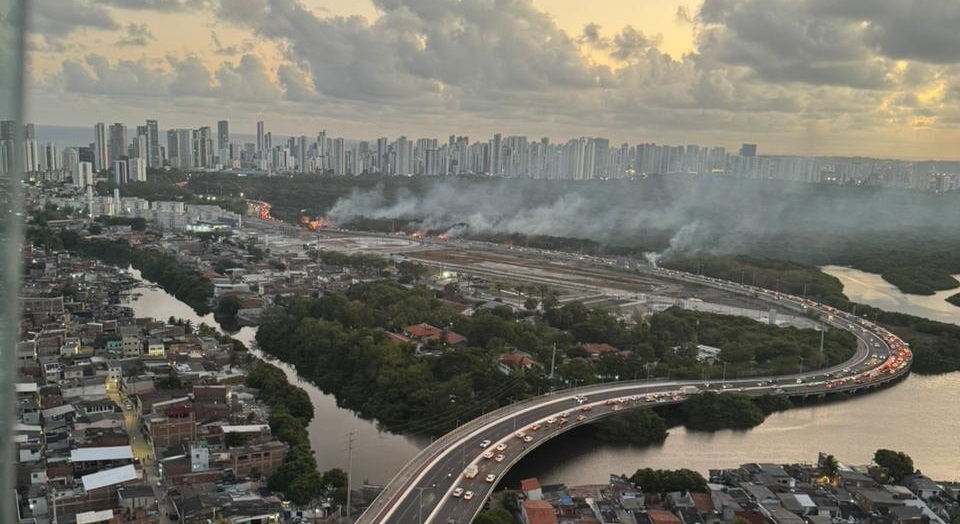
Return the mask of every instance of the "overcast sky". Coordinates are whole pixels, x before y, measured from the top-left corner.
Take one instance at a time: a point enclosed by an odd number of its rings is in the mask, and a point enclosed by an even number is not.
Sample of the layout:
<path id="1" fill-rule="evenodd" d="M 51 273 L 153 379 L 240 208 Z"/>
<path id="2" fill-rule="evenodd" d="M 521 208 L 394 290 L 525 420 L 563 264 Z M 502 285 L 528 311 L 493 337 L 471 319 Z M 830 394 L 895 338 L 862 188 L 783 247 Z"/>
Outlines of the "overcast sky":
<path id="1" fill-rule="evenodd" d="M 31 0 L 27 119 L 36 123 L 86 126 L 98 121 L 134 124 L 156 117 L 163 128 L 211 125 L 225 117 L 234 132 L 252 134 L 259 118 L 278 135 L 327 133 L 352 138 L 466 135 L 482 139 L 495 132 L 562 139 L 578 136 L 606 136 L 617 142 L 695 143 L 733 147 L 742 142 L 758 142 L 761 153 L 862 155 L 905 158 L 960 159 L 960 2 L 954 0 L 327 0 Z"/>

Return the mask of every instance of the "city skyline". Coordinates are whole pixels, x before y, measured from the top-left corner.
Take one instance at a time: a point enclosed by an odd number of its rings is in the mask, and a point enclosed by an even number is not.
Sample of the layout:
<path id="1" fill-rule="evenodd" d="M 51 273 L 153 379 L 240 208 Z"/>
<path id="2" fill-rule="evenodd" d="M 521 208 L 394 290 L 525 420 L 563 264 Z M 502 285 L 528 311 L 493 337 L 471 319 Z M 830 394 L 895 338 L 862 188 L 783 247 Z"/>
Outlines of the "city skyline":
<path id="1" fill-rule="evenodd" d="M 441 2 L 422 0 L 351 2 L 340 0 L 180 0 L 140 1 L 39 0 L 32 5 L 26 120 L 46 124 L 81 125 L 89 121 L 138 120 L 147 112 L 175 127 L 189 127 L 199 116 L 215 123 L 225 111 L 239 116 L 230 120 L 238 130 L 268 118 L 279 135 L 308 135 L 320 128 L 340 129 L 343 136 L 444 136 L 452 130 L 469 135 L 605 136 L 616 142 L 699 143 L 732 145 L 764 138 L 763 150 L 776 155 L 845 156 L 952 160 L 960 157 L 952 145 L 960 141 L 960 108 L 954 95 L 960 85 L 959 42 L 948 29 L 960 16 L 960 7 L 945 0 L 927 0 L 906 11 L 896 3 L 853 0 L 842 9 L 822 1 L 755 0 L 631 2 L 613 0 L 586 12 L 573 1 Z"/>
<path id="2" fill-rule="evenodd" d="M 622 179 L 655 175 L 731 175 L 737 177 L 811 183 L 864 184 L 949 192 L 960 187 L 960 165 L 951 161 L 909 161 L 872 158 L 762 155 L 762 145 L 746 142 L 728 150 L 726 146 L 691 144 L 670 145 L 651 142 L 614 142 L 603 136 L 581 136 L 563 140 L 496 133 L 488 137 L 448 134 L 446 139 L 401 135 L 397 137 L 377 136 L 364 139 L 347 139 L 323 129 L 311 135 L 275 136 L 267 121 L 256 122 L 256 134 L 230 133 L 230 120 L 218 119 L 216 141 L 211 126 L 161 129 L 157 119 L 147 119 L 145 125 L 134 125 L 135 137 L 127 139 L 127 124 L 98 122 L 92 126 L 92 143 L 85 138 L 66 143 L 44 140 L 43 128 L 29 123 L 25 128 L 28 172 L 57 179 L 65 173 L 85 181 L 89 173 L 104 173 L 109 166 L 118 184 L 147 180 L 146 167 L 168 166 L 184 170 L 247 170 L 274 173 L 413 175 L 432 176 L 474 174 L 556 180 Z"/>

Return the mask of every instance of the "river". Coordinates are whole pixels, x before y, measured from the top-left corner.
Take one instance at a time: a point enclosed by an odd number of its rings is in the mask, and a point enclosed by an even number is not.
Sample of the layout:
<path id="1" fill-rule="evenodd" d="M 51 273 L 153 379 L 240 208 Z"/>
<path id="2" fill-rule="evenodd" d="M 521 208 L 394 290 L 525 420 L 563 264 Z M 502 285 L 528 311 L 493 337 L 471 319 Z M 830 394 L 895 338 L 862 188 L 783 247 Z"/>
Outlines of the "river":
<path id="1" fill-rule="evenodd" d="M 906 380 L 888 389 L 846 401 L 793 409 L 772 415 L 761 426 L 745 431 L 722 431 L 711 433 L 688 432 L 682 427 L 673 428 L 662 446 L 640 448 L 608 445 L 581 433 L 558 438 L 521 461 L 505 478 L 505 483 L 515 485 L 520 479 L 535 475 L 543 483 L 589 484 L 605 482 L 609 473 L 632 473 L 635 469 L 645 467 L 669 469 L 688 468 L 705 473 L 710 469 L 732 467 L 749 462 L 815 462 L 819 451 L 828 452 L 851 464 L 867 464 L 877 448 L 895 449 L 911 455 L 917 468 L 937 480 L 960 480 L 960 421 L 955 401 L 960 397 L 960 372 L 936 376 L 909 375 Z M 858 302 L 945 322 L 960 323 L 960 309 L 942 300 L 958 290 L 940 292 L 935 296 L 906 295 L 878 276 L 849 268 L 830 266 L 822 269 L 841 280 L 848 297 Z"/>
<path id="2" fill-rule="evenodd" d="M 681 427 L 671 429 L 670 435 L 662 446 L 641 448 L 606 445 L 578 432 L 551 441 L 520 462 L 505 478 L 503 486 L 515 486 L 521 478 L 536 476 L 543 483 L 589 484 L 606 482 L 609 473 L 631 473 L 638 468 L 689 468 L 705 473 L 712 468 L 734 467 L 745 462 L 815 462 L 818 451 L 826 451 L 851 464 L 868 463 L 878 447 L 905 451 L 913 457 L 916 467 L 937 480 L 960 480 L 960 421 L 954 404 L 960 395 L 960 373 L 935 376 L 912 376 L 891 388 L 847 401 L 794 409 L 769 416 L 763 424 L 749 431 L 687 432 Z M 382 485 L 426 443 L 378 431 L 374 423 L 357 418 L 351 411 L 338 408 L 333 397 L 300 380 L 290 366 L 272 361 L 286 372 L 291 381 L 304 388 L 313 400 L 316 415 L 308 429 L 320 469 L 346 466 L 348 432 L 354 432 L 354 487 L 365 481 Z M 142 296 L 131 304 L 137 315 L 166 319 L 172 316 L 215 325 L 212 315 L 201 317 L 175 298 L 158 289 L 138 288 Z M 870 302 L 879 292 L 916 307 L 930 297 L 891 294 L 867 274 L 846 269 L 837 275 L 851 290 L 852 299 L 881 307 L 885 304 Z M 255 334 L 254 328 L 244 328 L 232 335 L 249 345 Z"/>
<path id="3" fill-rule="evenodd" d="M 877 274 L 868 273 L 844 266 L 825 266 L 820 269 L 825 273 L 839 279 L 844 287 L 844 294 L 855 302 L 868 304 L 887 311 L 904 313 L 942 322 L 960 325 L 960 308 L 944 300 L 960 291 L 960 288 L 942 291 L 929 296 L 905 294 Z"/>
<path id="4" fill-rule="evenodd" d="M 353 432 L 353 478 L 351 484 L 357 488 L 365 483 L 380 485 L 385 483 L 428 442 L 379 431 L 374 422 L 359 418 L 352 411 L 338 407 L 333 396 L 325 394 L 311 383 L 300 379 L 292 366 L 276 360 L 269 361 L 284 371 L 291 382 L 306 390 L 314 405 L 315 416 L 308 427 L 311 445 L 316 455 L 318 466 L 321 471 L 336 467 L 348 469 L 348 439 Z M 201 323 L 217 326 L 212 314 L 200 317 L 188 306 L 159 288 L 139 287 L 131 292 L 140 296 L 128 304 L 138 317 L 150 317 L 166 319 L 172 316 L 192 321 L 195 326 Z M 244 327 L 238 332 L 229 334 L 252 348 L 252 352 L 263 359 L 263 353 L 253 347 L 256 328 Z M 139 271 L 129 270 L 133 275 L 140 279 Z"/>

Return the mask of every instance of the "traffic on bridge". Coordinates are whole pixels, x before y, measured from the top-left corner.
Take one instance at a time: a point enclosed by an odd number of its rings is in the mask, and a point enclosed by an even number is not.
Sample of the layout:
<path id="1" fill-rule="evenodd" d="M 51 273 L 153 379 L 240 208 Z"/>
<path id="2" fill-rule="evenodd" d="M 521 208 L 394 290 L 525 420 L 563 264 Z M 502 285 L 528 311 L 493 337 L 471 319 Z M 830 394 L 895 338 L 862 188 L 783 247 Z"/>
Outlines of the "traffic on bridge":
<path id="1" fill-rule="evenodd" d="M 792 375 L 757 377 L 720 381 L 672 381 L 656 380 L 617 382 L 559 391 L 529 399 L 484 415 L 445 435 L 423 450 L 396 475 L 357 522 L 364 524 L 398 523 L 468 524 L 477 515 L 503 475 L 524 456 L 548 440 L 570 429 L 633 408 L 682 403 L 689 395 L 705 391 L 732 392 L 753 396 L 768 395 L 817 398 L 840 392 L 853 393 L 881 386 L 904 377 L 909 371 L 913 356 L 907 344 L 884 328 L 857 316 L 799 297 L 765 289 L 687 273 L 652 267 L 645 270 L 659 277 L 701 285 L 753 298 L 770 305 L 818 317 L 824 324 L 853 333 L 858 339 L 858 348 L 850 360 L 837 366 Z"/>

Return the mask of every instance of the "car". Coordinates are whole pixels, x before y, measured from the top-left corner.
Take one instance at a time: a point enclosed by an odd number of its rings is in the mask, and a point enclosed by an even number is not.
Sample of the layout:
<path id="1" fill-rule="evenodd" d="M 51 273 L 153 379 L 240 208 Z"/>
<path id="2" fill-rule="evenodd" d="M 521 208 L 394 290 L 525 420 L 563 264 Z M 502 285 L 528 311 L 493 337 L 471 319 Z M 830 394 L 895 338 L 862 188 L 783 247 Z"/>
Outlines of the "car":
<path id="1" fill-rule="evenodd" d="M 494 452 L 489 450 L 483 453 L 482 456 L 485 459 L 489 459 L 493 458 L 494 454 Z"/>
<path id="2" fill-rule="evenodd" d="M 491 443 L 491 441 L 489 440 L 484 440 L 480 443 L 480 447 L 483 448 L 487 448 Z"/>
<path id="3" fill-rule="evenodd" d="M 532 431 L 536 431 L 540 429 L 541 427 L 542 426 L 538 423 L 535 423 L 531 425 L 529 429 Z"/>
<path id="4" fill-rule="evenodd" d="M 556 420 L 554 417 L 550 417 L 545 420 L 545 421 L 548 425 L 552 424 L 556 422 Z"/>
<path id="5" fill-rule="evenodd" d="M 585 405 L 581 407 L 581 411 L 584 412 L 590 411 L 593 408 L 589 405 Z"/>
<path id="6" fill-rule="evenodd" d="M 491 473 L 492 474 L 488 474 L 485 478 L 485 482 L 489 483 L 493 483 L 496 479 L 496 475 Z"/>
<path id="7" fill-rule="evenodd" d="M 458 498 L 462 496 L 464 492 L 464 488 L 456 487 L 451 494 L 454 497 Z"/>
<path id="8" fill-rule="evenodd" d="M 495 447 L 496 451 L 501 452 L 502 452 L 507 448 L 507 444 L 505 443 L 500 443 Z"/>
<path id="9" fill-rule="evenodd" d="M 473 497 L 475 492 L 467 490 L 463 495 L 463 499 L 466 500 L 471 500 Z"/>
<path id="10" fill-rule="evenodd" d="M 527 435 L 523 438 L 523 442 L 528 443 L 532 442 L 533 441 L 533 437 L 529 435 Z"/>
<path id="11" fill-rule="evenodd" d="M 522 431 L 517 431 L 514 435 L 515 437 L 519 439 L 523 439 L 526 435 L 526 433 Z"/>
<path id="12" fill-rule="evenodd" d="M 618 405 L 614 405 L 612 408 L 612 411 L 619 411 L 623 409 L 622 406 Z"/>
<path id="13" fill-rule="evenodd" d="M 505 460 L 505 455 L 501 454 L 498 454 L 494 459 L 496 462 L 501 463 Z"/>
<path id="14" fill-rule="evenodd" d="M 563 412 L 562 412 L 558 415 L 561 419 L 570 417 L 569 416 L 569 413 L 565 411 Z"/>

